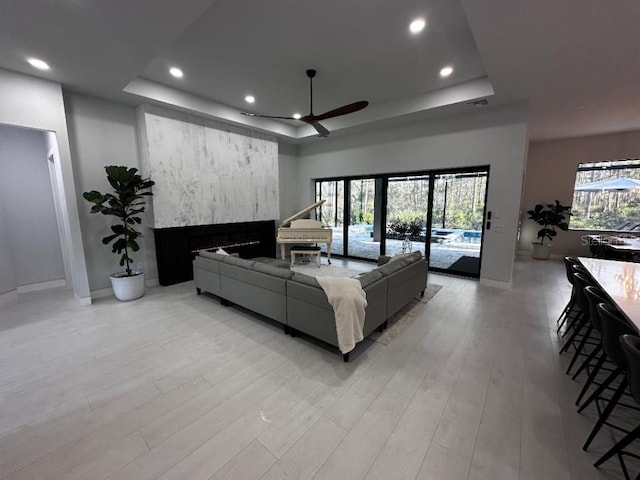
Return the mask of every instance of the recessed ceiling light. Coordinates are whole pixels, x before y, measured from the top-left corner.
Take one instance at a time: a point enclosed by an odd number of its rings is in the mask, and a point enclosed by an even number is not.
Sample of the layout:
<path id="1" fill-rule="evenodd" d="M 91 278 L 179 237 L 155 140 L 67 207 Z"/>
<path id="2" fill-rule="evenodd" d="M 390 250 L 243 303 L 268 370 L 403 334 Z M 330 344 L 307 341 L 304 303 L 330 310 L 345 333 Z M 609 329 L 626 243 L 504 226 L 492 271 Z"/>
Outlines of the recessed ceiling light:
<path id="1" fill-rule="evenodd" d="M 48 70 L 51 68 L 50 67 L 47 63 L 42 60 L 34 58 L 28 58 L 27 60 L 30 65 L 40 70 Z"/>
<path id="2" fill-rule="evenodd" d="M 440 76 L 442 77 L 446 77 L 450 76 L 453 72 L 453 67 L 449 66 L 444 66 L 440 71 Z"/>
<path id="3" fill-rule="evenodd" d="M 417 34 L 423 31 L 426 25 L 426 20 L 423 18 L 416 18 L 410 23 L 409 28 L 410 32 L 414 34 Z"/>
<path id="4" fill-rule="evenodd" d="M 251 95 L 248 95 L 244 97 L 246 102 L 251 104 L 255 103 L 255 97 Z"/>
<path id="5" fill-rule="evenodd" d="M 169 72 L 173 77 L 178 78 L 183 78 L 183 72 L 180 68 L 176 67 L 171 67 L 169 70 Z"/>
<path id="6" fill-rule="evenodd" d="M 291 116 L 295 119 L 299 119 L 303 116 L 299 113 L 295 113 Z"/>

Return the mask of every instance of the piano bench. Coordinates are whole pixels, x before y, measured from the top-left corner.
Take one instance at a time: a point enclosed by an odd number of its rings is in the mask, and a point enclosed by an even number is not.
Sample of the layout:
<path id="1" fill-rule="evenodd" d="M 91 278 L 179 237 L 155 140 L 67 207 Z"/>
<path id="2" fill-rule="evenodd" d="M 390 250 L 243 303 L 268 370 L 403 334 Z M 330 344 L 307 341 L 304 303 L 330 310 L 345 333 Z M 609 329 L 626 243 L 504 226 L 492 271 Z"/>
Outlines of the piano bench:
<path id="1" fill-rule="evenodd" d="M 321 248 L 317 246 L 297 245 L 293 245 L 290 250 L 291 256 L 291 267 L 293 267 L 295 263 L 295 257 L 297 254 L 308 255 L 316 255 L 317 259 L 317 265 L 319 269 L 321 265 Z"/>

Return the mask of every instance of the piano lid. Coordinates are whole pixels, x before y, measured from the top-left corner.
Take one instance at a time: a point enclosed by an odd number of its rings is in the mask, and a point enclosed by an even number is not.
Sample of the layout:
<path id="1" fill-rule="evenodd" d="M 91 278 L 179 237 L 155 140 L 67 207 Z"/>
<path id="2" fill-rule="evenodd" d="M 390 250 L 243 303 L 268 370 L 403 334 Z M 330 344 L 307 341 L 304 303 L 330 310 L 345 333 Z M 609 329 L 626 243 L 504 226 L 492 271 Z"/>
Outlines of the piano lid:
<path id="1" fill-rule="evenodd" d="M 327 199 L 323 199 L 307 207 L 288 218 L 283 221 L 280 226 L 283 227 L 289 225 L 292 221 L 297 219 L 303 216 L 309 212 L 323 204 Z"/>

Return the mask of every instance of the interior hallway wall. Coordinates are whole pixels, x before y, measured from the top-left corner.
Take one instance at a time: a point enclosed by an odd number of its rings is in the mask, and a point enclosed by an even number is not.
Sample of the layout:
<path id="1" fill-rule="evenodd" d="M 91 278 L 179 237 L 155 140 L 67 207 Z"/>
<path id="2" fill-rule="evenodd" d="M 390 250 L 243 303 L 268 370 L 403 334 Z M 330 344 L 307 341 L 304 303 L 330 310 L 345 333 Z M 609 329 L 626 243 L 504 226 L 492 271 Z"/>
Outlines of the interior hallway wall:
<path id="1" fill-rule="evenodd" d="M 0 124 L 15 126 L 54 132 L 57 139 L 64 185 L 64 192 L 67 208 L 69 223 L 72 278 L 72 286 L 75 296 L 83 303 L 91 303 L 90 294 L 77 206 L 73 172 L 61 85 L 56 83 L 9 71 L 0 69 Z"/>
<path id="2" fill-rule="evenodd" d="M 526 211 L 533 208 L 538 203 L 553 203 L 556 199 L 564 205 L 572 205 L 577 167 L 579 163 L 636 158 L 640 158 L 640 130 L 622 133 L 573 138 L 558 140 L 534 142 L 530 143 L 527 165 L 522 220 L 522 229 L 518 249 L 521 254 L 529 255 L 531 242 L 536 241 L 536 233 L 540 227 L 528 218 Z M 553 254 L 562 256 L 567 255 L 590 255 L 588 245 L 584 238 L 590 231 L 580 230 L 570 230 L 565 232 L 560 232 L 553 243 Z"/>
<path id="3" fill-rule="evenodd" d="M 2 201 L 0 200 L 0 284 L 0 295 L 17 290 L 17 285 L 15 279 L 15 268 L 13 263 L 13 259 L 10 240 L 8 233 L 8 224 L 4 216 Z"/>

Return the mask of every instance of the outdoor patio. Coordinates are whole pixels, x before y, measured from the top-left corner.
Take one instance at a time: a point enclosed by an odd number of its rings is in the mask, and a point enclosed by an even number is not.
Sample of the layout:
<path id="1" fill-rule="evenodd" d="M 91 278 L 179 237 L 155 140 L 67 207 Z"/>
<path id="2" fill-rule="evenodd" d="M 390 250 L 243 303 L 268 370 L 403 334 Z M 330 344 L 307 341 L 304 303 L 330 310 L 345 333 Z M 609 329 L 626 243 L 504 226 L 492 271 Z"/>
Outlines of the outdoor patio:
<path id="1" fill-rule="evenodd" d="M 452 241 L 444 243 L 434 242 L 430 244 L 431 251 L 429 265 L 433 268 L 447 269 L 464 256 L 469 257 L 479 258 L 481 242 L 477 241 L 464 241 L 461 235 L 459 241 Z M 355 225 L 349 228 L 349 252 L 350 256 L 370 259 L 374 260 L 378 258 L 380 250 L 380 242 L 373 241 L 370 232 L 361 226 Z M 343 255 L 343 228 L 333 228 L 332 254 Z M 386 238 L 386 251 L 389 256 L 402 251 L 402 240 Z M 422 242 L 413 241 L 411 247 L 412 251 L 420 250 L 424 254 L 426 245 Z M 327 251 L 323 245 L 323 251 Z"/>

